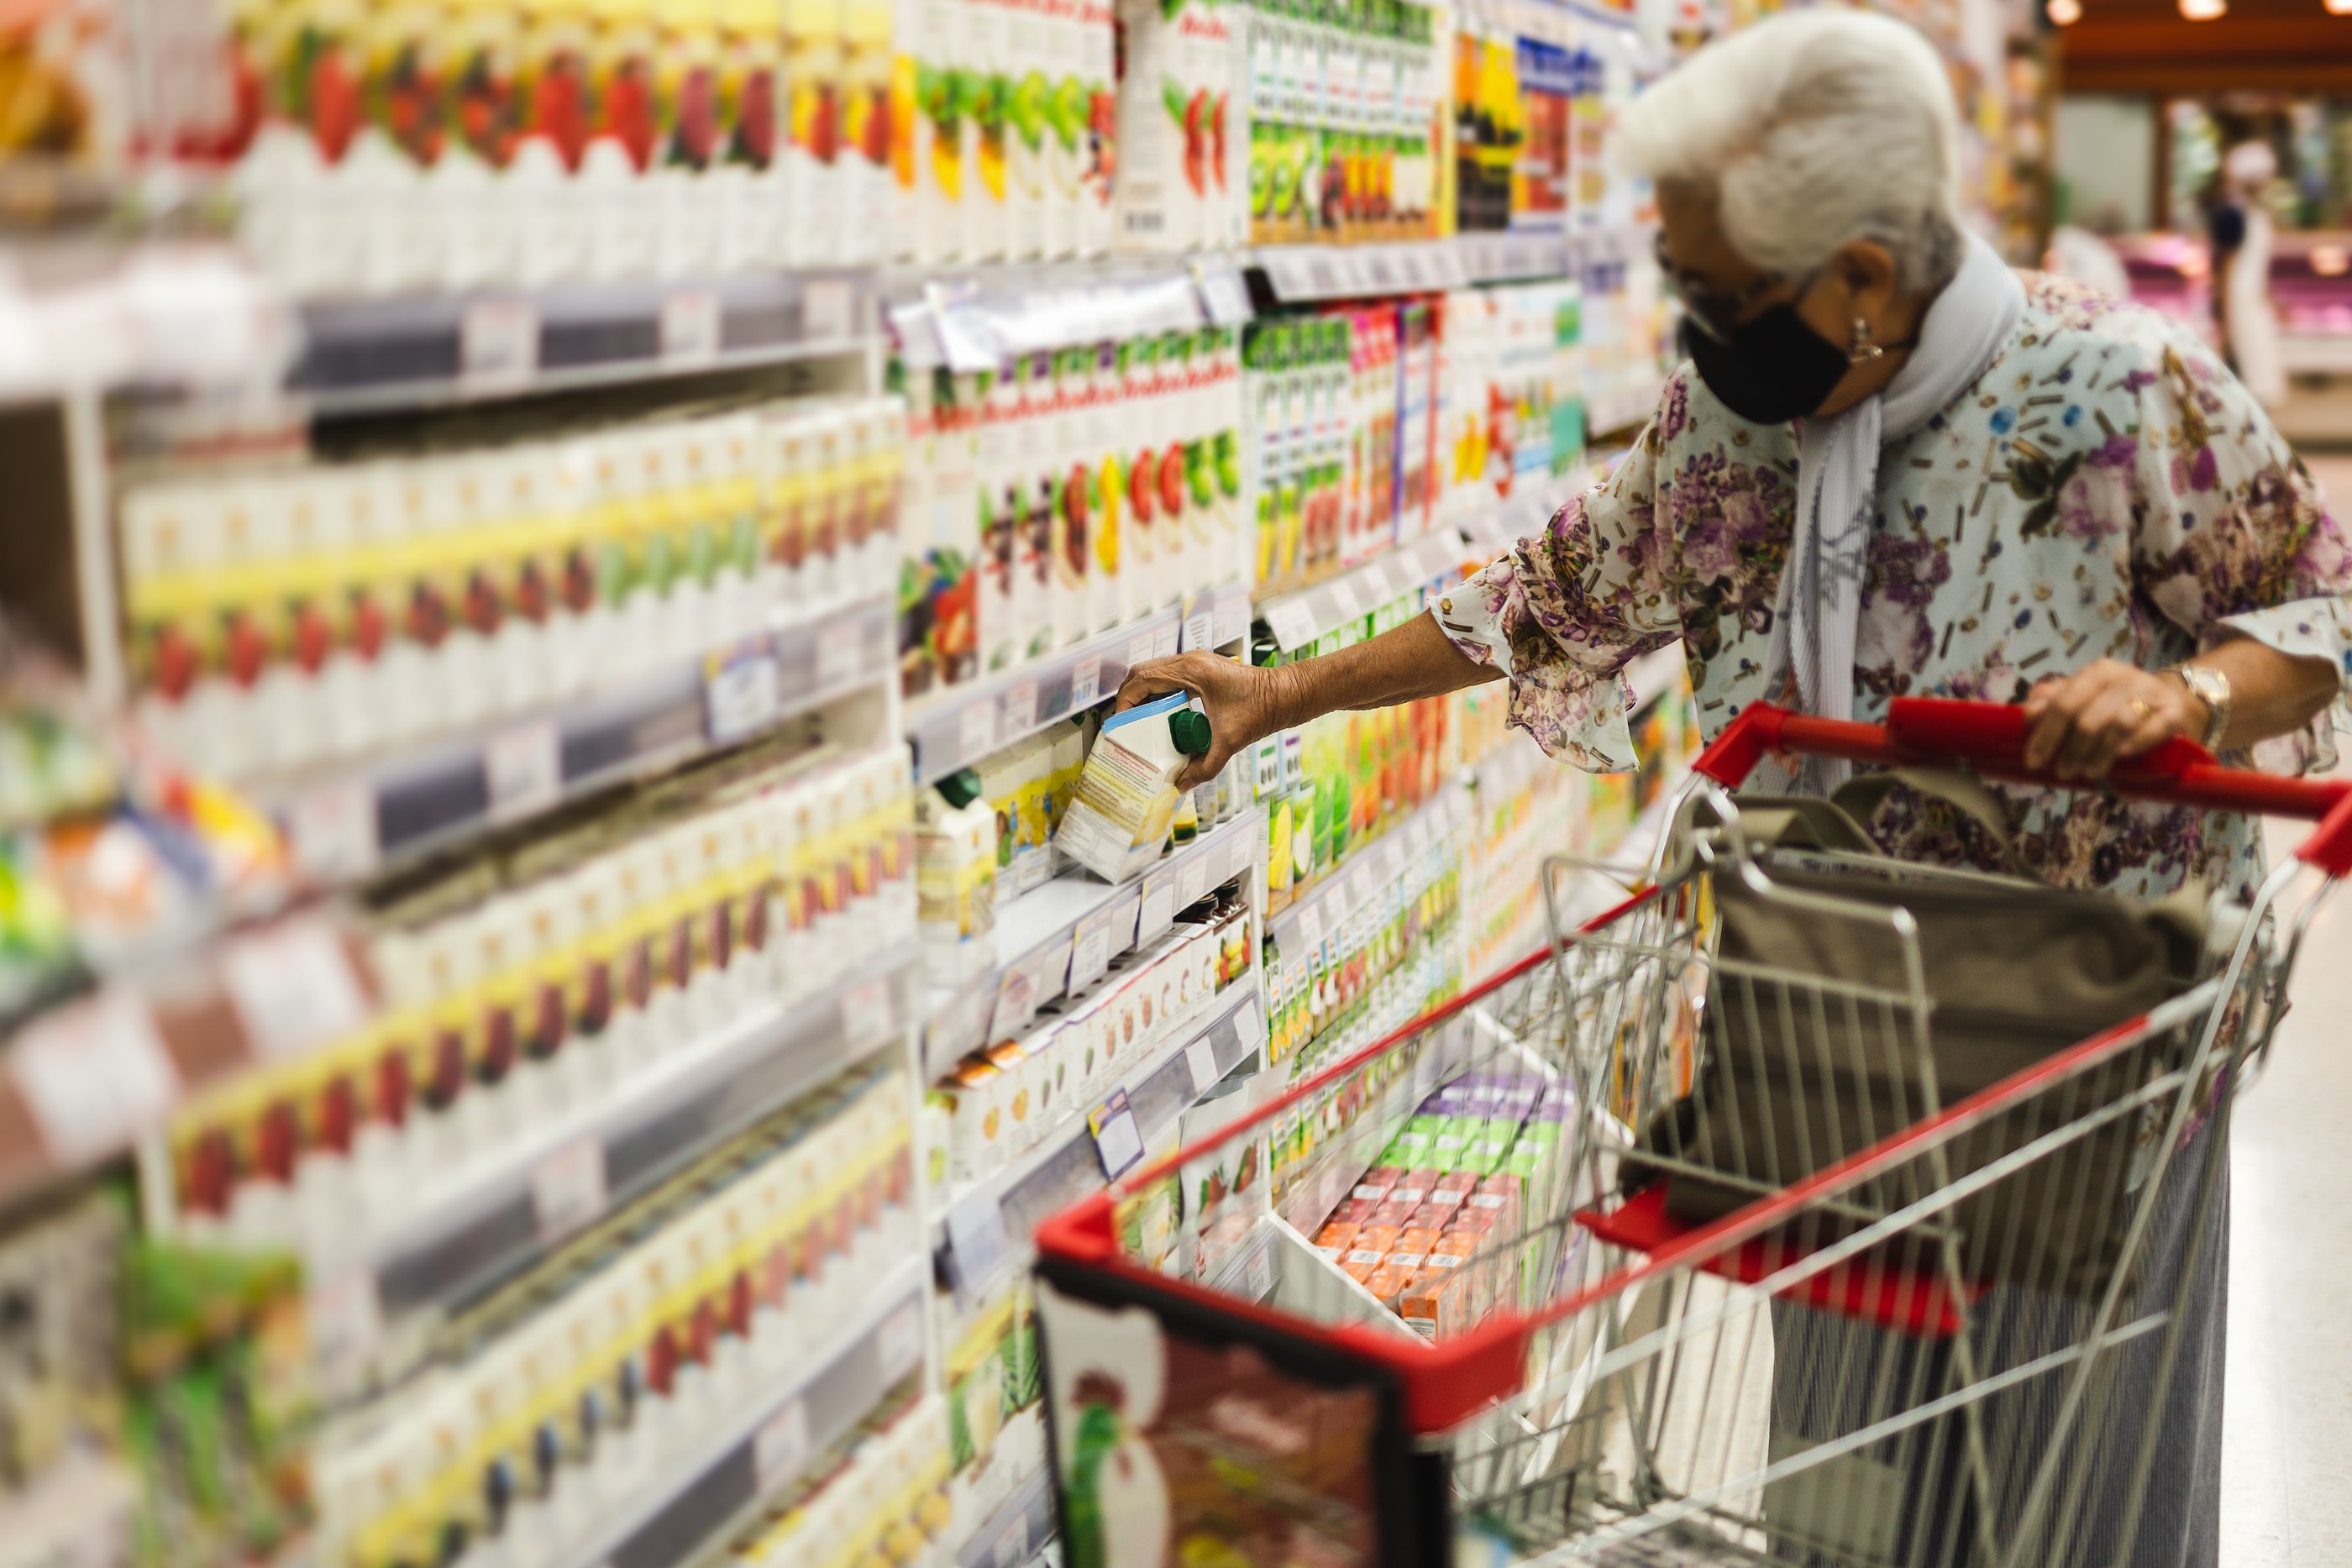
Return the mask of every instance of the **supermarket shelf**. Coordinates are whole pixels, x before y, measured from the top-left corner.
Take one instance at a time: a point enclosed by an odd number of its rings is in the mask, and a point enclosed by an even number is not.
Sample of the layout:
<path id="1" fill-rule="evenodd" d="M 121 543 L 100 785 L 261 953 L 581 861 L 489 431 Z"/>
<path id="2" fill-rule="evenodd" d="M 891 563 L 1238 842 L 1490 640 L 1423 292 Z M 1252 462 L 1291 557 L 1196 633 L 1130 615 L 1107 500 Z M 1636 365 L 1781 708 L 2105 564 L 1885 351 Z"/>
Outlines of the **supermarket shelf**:
<path id="1" fill-rule="evenodd" d="M 1269 1213 L 1258 1221 L 1246 1242 L 1220 1267 L 1206 1287 L 1220 1297 L 1262 1302 L 1276 1288 L 1277 1267 L 1275 1249 L 1284 1242 L 1284 1222 Z"/>
<path id="2" fill-rule="evenodd" d="M 376 1008 L 374 980 L 353 937 L 331 907 L 308 909 L 224 935 L 205 934 L 192 946 L 46 1009 L 0 1041 L 0 1207 L 122 1155 L 166 1125 L 173 1114 L 254 1067 L 326 1046 L 363 1026 Z"/>
<path id="3" fill-rule="evenodd" d="M 925 788 L 1039 729 L 1114 695 L 1129 670 L 1144 660 L 1197 647 L 1213 647 L 1246 636 L 1250 619 L 1246 589 L 1227 584 L 1195 595 L 1183 605 L 1161 611 L 1001 674 L 926 695 L 910 705 L 906 728 L 915 749 L 917 783 Z"/>
<path id="4" fill-rule="evenodd" d="M 1425 852 L 1433 840 L 1468 821 L 1474 810 L 1469 789 L 1461 779 L 1449 779 L 1435 795 L 1379 836 L 1352 850 L 1344 866 L 1321 877 L 1313 887 L 1273 917 L 1268 925 L 1276 944 L 1293 955 L 1317 946 L 1348 916 L 1403 874 L 1408 864 Z"/>
<path id="5" fill-rule="evenodd" d="M 1519 539 L 1540 530 L 1561 506 L 1588 487 L 1581 474 L 1571 474 L 1524 487 L 1465 520 L 1462 529 L 1473 557 L 1492 558 L 1515 546 Z"/>
<path id="6" fill-rule="evenodd" d="M 1087 1106 L 1072 1114 L 1022 1157 L 991 1177 L 961 1186 L 933 1222 L 932 1241 L 941 1257 L 944 1276 L 969 1294 L 983 1288 L 1017 1258 L 1026 1258 L 1030 1235 L 1046 1218 L 1105 1184 L 1104 1171 L 1087 1117 Z M 1230 986 L 1181 1026 L 1167 1030 L 1167 1043 L 1121 1079 L 1138 1130 L 1147 1149 L 1212 1085 L 1264 1044 L 1265 1022 L 1254 970 L 1250 978 Z M 1196 1078 L 1192 1044 L 1205 1040 L 1210 1050 L 1200 1070 L 1214 1069 L 1203 1082 Z"/>
<path id="7" fill-rule="evenodd" d="M 1295 652 L 1333 630 L 1426 582 L 1456 578 L 1465 554 L 1462 537 L 1452 528 L 1440 528 L 1420 538 L 1396 544 L 1374 558 L 1316 585 L 1263 601 L 1256 610 L 1284 653 Z"/>
<path id="8" fill-rule="evenodd" d="M 1633 225 L 1572 232 L 1465 233 L 1448 238 L 1355 246 L 1298 245 L 1258 249 L 1250 257 L 1268 298 L 1281 305 L 1451 289 L 1473 285 L 1565 277 L 1626 264 L 1650 246 L 1651 226 Z"/>
<path id="9" fill-rule="evenodd" d="M 705 1442 L 684 1461 L 637 1490 L 589 1535 L 559 1559 L 580 1568 L 673 1568 L 701 1560 L 710 1545 L 744 1522 L 762 1500 L 793 1481 L 807 1463 L 852 1430 L 894 1385 L 920 1364 L 923 1355 L 922 1291 L 926 1284 L 919 1260 L 910 1260 L 893 1270 L 855 1312 L 844 1313 L 845 1325 L 798 1364 L 807 1371 L 782 1390 L 761 1389 L 714 1423 Z"/>
<path id="10" fill-rule="evenodd" d="M 1409 1071 L 1393 1077 L 1377 1098 L 1364 1103 L 1349 1124 L 1319 1144 L 1307 1168 L 1292 1177 L 1274 1206 L 1276 1214 L 1301 1237 L 1315 1237 L 1338 1203 L 1353 1190 L 1362 1174 L 1402 1129 L 1429 1094 L 1466 1066 L 1473 1030 L 1448 1027 L 1433 1031 Z"/>
<path id="11" fill-rule="evenodd" d="M 1016 355 L 1213 325 L 1232 327 L 1250 319 L 1250 298 L 1239 259 L 1213 255 L 1195 258 L 1111 256 L 1087 261 L 991 264 L 897 271 L 886 281 L 887 318 L 893 341 L 910 368 L 979 371 L 996 369 Z"/>
<path id="12" fill-rule="evenodd" d="M 909 1012 L 919 970 L 916 950 L 905 946 L 859 965 L 814 998 L 753 1008 L 719 1030 L 674 1048 L 654 1064 L 566 1113 L 547 1118 L 410 1193 L 404 1222 L 356 1239 L 345 1260 L 322 1265 L 338 1301 L 373 1299 L 369 1318 L 393 1325 L 389 1357 L 396 1371 L 408 1324 L 430 1323 L 430 1309 L 457 1301 L 611 1214 L 729 1136 L 898 1039 Z M 369 1371 L 367 1345 L 354 1346 L 354 1375 Z"/>
<path id="13" fill-rule="evenodd" d="M 1056 1521 L 1049 1471 L 1043 1470 L 1015 1490 L 1012 1497 L 960 1547 L 954 1559 L 957 1568 L 1002 1568 L 1031 1563 L 1039 1555 L 1055 1534 Z"/>
<path id="14" fill-rule="evenodd" d="M 311 303 L 299 308 L 302 347 L 289 379 L 290 389 L 321 413 L 357 413 L 512 396 L 864 351 L 871 339 L 876 276 L 856 272 L 761 273 L 689 280 L 569 286 L 533 291 L 492 291 Z"/>
<path id="15" fill-rule="evenodd" d="M 371 876 L 387 862 L 436 848 L 487 825 L 511 822 L 619 781 L 667 768 L 891 678 L 896 666 L 894 607 L 877 600 L 814 622 L 793 625 L 530 716 L 506 718 L 462 738 L 422 747 L 254 794 L 278 809 L 298 868 L 315 883 L 337 883 Z"/>
<path id="16" fill-rule="evenodd" d="M 996 964 L 961 985 L 935 988 L 924 1032 L 923 1053 L 927 1076 L 935 1080 L 964 1054 L 1024 1028 L 1037 1009 L 1092 982 L 1113 958 L 1159 937 L 1177 914 L 1211 890 L 1250 872 L 1265 834 L 1264 815 L 1255 810 L 1217 827 L 1170 855 L 1135 882 L 1114 886 L 1076 871 L 1034 888 L 996 911 Z"/>

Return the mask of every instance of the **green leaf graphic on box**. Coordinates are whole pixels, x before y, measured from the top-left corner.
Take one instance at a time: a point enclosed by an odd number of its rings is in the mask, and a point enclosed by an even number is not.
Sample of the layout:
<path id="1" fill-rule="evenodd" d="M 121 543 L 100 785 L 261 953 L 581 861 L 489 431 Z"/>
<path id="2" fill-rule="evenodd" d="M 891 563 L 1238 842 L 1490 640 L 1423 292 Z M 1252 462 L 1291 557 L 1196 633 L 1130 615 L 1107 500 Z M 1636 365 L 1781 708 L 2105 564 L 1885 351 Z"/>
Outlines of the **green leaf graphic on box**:
<path id="1" fill-rule="evenodd" d="M 1075 78 L 1065 78 L 1053 90 L 1047 110 L 1050 126 L 1066 152 L 1076 152 L 1087 128 L 1089 101 L 1086 87 Z"/>
<path id="2" fill-rule="evenodd" d="M 1171 78 L 1163 78 L 1162 89 L 1163 106 L 1181 128 L 1185 124 L 1191 99 L 1181 83 Z"/>
<path id="3" fill-rule="evenodd" d="M 1013 129 L 1025 147 L 1034 150 L 1042 147 L 1047 112 L 1048 86 L 1043 75 L 1033 72 L 1024 77 L 1012 94 L 1008 111 Z"/>

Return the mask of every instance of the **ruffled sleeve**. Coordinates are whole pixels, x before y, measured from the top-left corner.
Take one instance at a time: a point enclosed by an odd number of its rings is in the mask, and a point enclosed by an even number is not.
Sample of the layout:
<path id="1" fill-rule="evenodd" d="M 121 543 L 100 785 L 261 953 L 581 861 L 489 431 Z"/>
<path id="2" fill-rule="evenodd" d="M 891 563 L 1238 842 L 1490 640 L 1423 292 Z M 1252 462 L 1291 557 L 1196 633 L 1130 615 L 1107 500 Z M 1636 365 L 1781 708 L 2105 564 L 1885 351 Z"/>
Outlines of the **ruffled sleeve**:
<path id="1" fill-rule="evenodd" d="M 1662 569 L 1672 554 L 1654 506 L 1657 425 L 1652 424 L 1604 482 L 1564 506 L 1543 528 L 1440 598 L 1431 612 L 1465 656 L 1502 671 L 1510 679 L 1509 718 L 1552 755 L 1591 771 L 1622 771 L 1636 765 L 1625 716 L 1634 697 L 1621 671 L 1633 658 L 1672 642 L 1681 632 Z"/>
<path id="2" fill-rule="evenodd" d="M 2138 376 L 2142 416 L 2137 479 L 2144 503 L 2133 542 L 2135 580 L 2150 602 L 2206 650 L 2232 635 L 2249 636 L 2285 653 L 2325 660 L 2337 674 L 2336 699 L 2303 730 L 2263 743 L 2254 755 L 2259 767 L 2294 774 L 2334 766 L 2336 733 L 2352 729 L 2352 548 L 2343 526 L 2329 514 L 2318 486 L 2252 396 L 2201 343 L 2174 335 Z"/>

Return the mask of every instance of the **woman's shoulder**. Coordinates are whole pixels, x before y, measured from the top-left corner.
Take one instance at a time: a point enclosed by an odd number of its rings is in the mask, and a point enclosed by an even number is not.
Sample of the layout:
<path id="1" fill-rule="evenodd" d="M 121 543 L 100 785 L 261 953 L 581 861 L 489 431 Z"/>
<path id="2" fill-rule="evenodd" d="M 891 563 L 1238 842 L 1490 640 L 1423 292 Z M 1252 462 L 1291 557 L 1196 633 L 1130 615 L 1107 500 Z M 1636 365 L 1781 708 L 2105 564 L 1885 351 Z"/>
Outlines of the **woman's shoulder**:
<path id="1" fill-rule="evenodd" d="M 2113 363 L 2121 359 L 2123 370 L 2158 371 L 2168 354 L 2186 359 L 2209 357 L 2210 350 L 2189 326 L 2166 313 L 2138 302 L 2115 298 L 2075 280 L 2047 273 L 2022 271 L 2019 275 L 2025 289 L 2026 308 L 2020 328 L 2020 342 L 2038 357 L 2081 365 L 2086 352 L 2094 361 Z"/>

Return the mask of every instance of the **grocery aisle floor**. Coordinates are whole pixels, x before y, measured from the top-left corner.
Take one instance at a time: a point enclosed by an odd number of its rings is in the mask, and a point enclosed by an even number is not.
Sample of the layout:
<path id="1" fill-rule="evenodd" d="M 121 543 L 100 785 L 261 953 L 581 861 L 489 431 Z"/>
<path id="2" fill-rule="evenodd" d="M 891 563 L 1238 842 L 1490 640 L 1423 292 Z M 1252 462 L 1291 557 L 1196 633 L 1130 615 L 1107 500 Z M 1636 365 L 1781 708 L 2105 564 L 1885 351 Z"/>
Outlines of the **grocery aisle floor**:
<path id="1" fill-rule="evenodd" d="M 2294 1004 L 2274 1043 L 2272 1067 L 2238 1104 L 2233 1133 L 2232 1226 L 2221 1534 L 2223 1568 L 2339 1568 L 2352 1558 L 2352 1333 L 2345 1333 L 2342 1306 L 2352 1297 L 2352 896 L 2345 892 L 2321 912 L 2307 940 L 2293 991 Z M 2352 511 L 2352 457 L 2311 459 L 2339 517 Z M 2270 834 L 2274 857 L 2294 842 L 2292 824 L 2281 824 Z"/>

